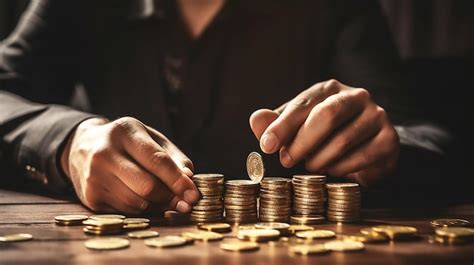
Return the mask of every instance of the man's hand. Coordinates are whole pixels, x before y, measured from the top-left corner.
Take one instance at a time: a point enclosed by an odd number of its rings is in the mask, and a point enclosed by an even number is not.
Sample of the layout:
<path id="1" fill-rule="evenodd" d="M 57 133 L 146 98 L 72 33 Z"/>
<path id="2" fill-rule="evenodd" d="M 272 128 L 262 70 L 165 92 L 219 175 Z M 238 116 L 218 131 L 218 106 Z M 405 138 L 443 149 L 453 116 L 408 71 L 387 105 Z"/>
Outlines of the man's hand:
<path id="1" fill-rule="evenodd" d="M 110 122 L 104 119 L 93 118 L 82 122 L 71 137 L 61 156 L 61 163 L 65 172 L 71 179 L 78 196 L 85 205 L 95 211 L 118 211 L 126 213 L 139 213 L 145 210 L 153 210 L 162 211 L 168 209 L 175 209 L 181 212 L 187 212 L 191 209 L 190 205 L 199 198 L 199 193 L 191 179 L 193 167 L 192 162 L 172 143 L 162 134 L 133 118 L 126 117 Z"/>
<path id="2" fill-rule="evenodd" d="M 397 165 L 399 153 L 399 140 L 396 132 L 383 108 L 373 102 L 368 91 L 361 88 L 353 88 L 345 85 L 335 80 L 330 80 L 312 86 L 281 107 L 275 110 L 261 109 L 254 112 L 250 118 L 250 125 L 260 144 L 262 151 L 269 154 L 279 151 L 281 164 L 285 167 L 290 168 L 304 158 L 307 171 L 346 177 L 360 183 L 365 186 L 373 184 L 383 176 L 387 176 L 394 171 Z"/>

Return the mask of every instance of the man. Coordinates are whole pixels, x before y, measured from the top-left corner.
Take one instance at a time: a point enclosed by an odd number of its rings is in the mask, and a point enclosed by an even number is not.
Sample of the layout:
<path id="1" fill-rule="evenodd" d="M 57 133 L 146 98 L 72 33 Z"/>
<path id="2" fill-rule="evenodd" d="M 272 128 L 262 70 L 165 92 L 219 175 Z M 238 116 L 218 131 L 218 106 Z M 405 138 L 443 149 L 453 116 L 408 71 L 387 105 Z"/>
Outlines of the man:
<path id="1" fill-rule="evenodd" d="M 191 179 L 194 172 L 222 172 L 229 178 L 242 178 L 244 159 L 248 152 L 257 148 L 257 139 L 262 151 L 268 154 L 278 153 L 276 161 L 269 158 L 268 168 L 276 171 L 271 174 L 287 175 L 301 171 L 346 178 L 366 186 L 374 186 L 399 181 L 399 175 L 407 176 L 400 163 L 403 158 L 404 139 L 419 154 L 443 154 L 436 143 L 445 136 L 434 130 L 424 130 L 430 137 L 417 141 L 410 138 L 413 128 L 394 127 L 395 122 L 410 121 L 412 109 L 406 102 L 404 87 L 397 79 L 397 56 L 386 26 L 374 1 L 227 1 L 223 0 L 133 1 L 41 1 L 32 2 L 15 31 L 0 47 L 1 101 L 0 130 L 4 167 L 12 171 L 4 181 L 19 181 L 12 178 L 22 172 L 41 181 L 53 190 L 61 191 L 72 185 L 83 204 L 95 211 L 116 211 L 131 213 L 172 209 L 187 213 L 200 196 Z M 84 88 L 90 100 L 88 113 L 55 104 L 67 105 L 77 84 Z M 277 162 L 291 171 L 283 171 Z"/>

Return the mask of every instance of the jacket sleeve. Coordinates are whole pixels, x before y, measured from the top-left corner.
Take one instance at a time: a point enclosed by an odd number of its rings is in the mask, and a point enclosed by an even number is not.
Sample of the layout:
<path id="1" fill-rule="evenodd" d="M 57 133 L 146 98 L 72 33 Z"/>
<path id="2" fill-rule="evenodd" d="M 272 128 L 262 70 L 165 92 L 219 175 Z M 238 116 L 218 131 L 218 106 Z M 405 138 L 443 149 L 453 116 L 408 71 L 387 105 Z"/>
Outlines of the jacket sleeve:
<path id="1" fill-rule="evenodd" d="M 75 1 L 36 0 L 32 1 L 13 32 L 9 37 L 0 43 L 0 159 L 2 160 L 0 167 L 6 167 L 6 172 L 11 172 L 13 168 L 16 173 L 0 177 L 1 182 L 14 182 L 24 176 L 38 180 L 51 189 L 59 192 L 66 190 L 69 184 L 67 178 L 61 170 L 58 159 L 63 144 L 73 129 L 82 121 L 95 115 L 78 111 L 62 105 L 67 105 L 71 98 L 77 73 L 76 53 L 78 44 L 75 20 L 76 13 Z"/>
<path id="2" fill-rule="evenodd" d="M 337 30 L 334 31 L 334 54 L 331 61 L 329 77 L 334 78 L 348 85 L 365 88 L 369 90 L 375 102 L 386 110 L 400 138 L 401 149 L 398 172 L 386 183 L 391 191 L 398 194 L 408 193 L 409 189 L 419 189 L 423 187 L 424 192 L 442 186 L 443 175 L 448 167 L 448 151 L 453 139 L 449 132 L 445 128 L 426 119 L 421 115 L 423 106 L 421 102 L 413 102 L 407 81 L 403 75 L 399 56 L 391 36 L 389 28 L 376 1 L 340 1 L 334 1 L 334 14 L 332 23 Z"/>

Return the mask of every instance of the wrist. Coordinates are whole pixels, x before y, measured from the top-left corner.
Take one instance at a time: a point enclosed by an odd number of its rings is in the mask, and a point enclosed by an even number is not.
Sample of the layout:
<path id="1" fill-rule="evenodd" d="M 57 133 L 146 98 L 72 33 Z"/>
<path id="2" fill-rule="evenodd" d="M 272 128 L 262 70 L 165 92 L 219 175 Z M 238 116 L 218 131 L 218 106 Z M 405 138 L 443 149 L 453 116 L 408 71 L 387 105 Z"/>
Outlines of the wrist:
<path id="1" fill-rule="evenodd" d="M 109 122 L 109 120 L 105 118 L 98 118 L 94 117 L 94 118 L 87 119 L 78 124 L 78 125 L 74 130 L 69 136 L 63 149 L 61 153 L 60 161 L 61 167 L 63 171 L 66 175 L 69 179 L 70 177 L 69 162 L 70 151 L 74 141 L 80 133 L 89 128 L 93 126 L 96 126 L 105 124 Z"/>

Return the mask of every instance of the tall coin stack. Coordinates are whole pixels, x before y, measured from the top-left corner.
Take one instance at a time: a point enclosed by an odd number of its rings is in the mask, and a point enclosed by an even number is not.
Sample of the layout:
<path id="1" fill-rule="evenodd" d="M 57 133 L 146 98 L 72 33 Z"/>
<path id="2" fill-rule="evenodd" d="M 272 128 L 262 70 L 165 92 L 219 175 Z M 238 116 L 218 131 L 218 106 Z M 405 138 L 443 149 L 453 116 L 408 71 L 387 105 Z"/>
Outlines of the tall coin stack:
<path id="1" fill-rule="evenodd" d="M 224 208 L 222 198 L 223 200 L 224 188 L 224 176 L 220 174 L 197 174 L 193 176 L 193 181 L 197 187 L 201 194 L 201 199 L 193 206 L 190 217 L 190 220 L 196 223 L 205 223 L 222 221 Z"/>
<path id="2" fill-rule="evenodd" d="M 359 184 L 355 183 L 330 183 L 326 185 L 328 194 L 328 209 L 327 214 L 328 220 L 338 222 L 354 222 L 360 220 L 360 209 L 361 201 L 360 188 Z"/>
<path id="3" fill-rule="evenodd" d="M 292 220 L 305 220 L 302 224 L 312 224 L 321 223 L 324 219 L 323 215 L 325 212 L 325 206 L 327 199 L 325 186 L 326 176 L 318 175 L 295 175 L 292 180 L 293 186 L 293 216 Z"/>
<path id="4" fill-rule="evenodd" d="M 292 187 L 290 179 L 277 177 L 267 177 L 262 179 L 260 183 L 259 216 L 259 220 L 263 222 L 289 222 L 290 217 L 291 213 L 291 187 Z"/>
<path id="5" fill-rule="evenodd" d="M 226 192 L 224 197 L 225 213 L 225 218 L 227 222 L 232 223 L 249 223 L 257 221 L 257 198 L 258 194 L 259 184 L 260 183 L 249 180 L 230 180 L 225 183 Z"/>

